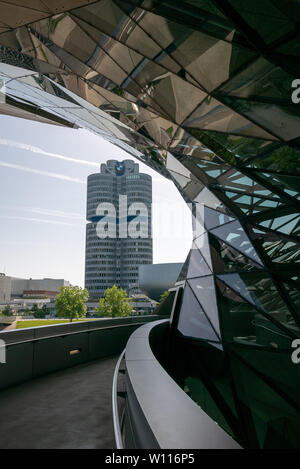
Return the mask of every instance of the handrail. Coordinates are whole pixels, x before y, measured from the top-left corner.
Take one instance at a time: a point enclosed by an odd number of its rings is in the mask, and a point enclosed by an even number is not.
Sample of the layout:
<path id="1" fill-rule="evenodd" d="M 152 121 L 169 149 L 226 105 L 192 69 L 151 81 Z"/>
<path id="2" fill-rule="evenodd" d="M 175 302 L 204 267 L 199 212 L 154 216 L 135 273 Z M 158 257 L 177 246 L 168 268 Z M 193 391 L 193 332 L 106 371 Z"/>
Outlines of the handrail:
<path id="1" fill-rule="evenodd" d="M 81 334 L 85 333 L 89 333 L 97 331 L 127 327 L 136 326 L 141 326 L 148 323 L 143 322 L 139 323 L 135 323 L 130 323 L 113 326 L 114 325 L 102 327 L 90 329 L 88 329 L 72 332 L 61 332 L 54 335 L 41 336 L 41 337 L 27 339 L 16 342 L 8 342 L 6 343 L 6 347 L 12 346 L 20 344 L 35 342 L 41 341 L 45 339 L 49 339 L 59 337 L 65 337 L 65 336 Z"/>
<path id="2" fill-rule="evenodd" d="M 93 325 L 89 322 L 83 321 L 77 324 L 75 323 L 68 323 L 47 325 L 38 327 L 34 327 L 18 329 L 6 331 L 7 330 L 0 331 L 0 338 L 4 339 L 7 346 L 31 342 L 39 341 L 43 339 L 72 335 L 97 331 L 122 327 L 136 326 L 140 326 L 146 323 L 151 322 L 157 318 L 156 316 L 148 315 L 146 316 L 137 316 L 133 318 L 137 321 L 133 321 L 131 316 L 127 322 L 126 318 L 109 318 L 107 322 L 113 320 L 114 323 L 107 324 L 105 320 L 97 325 Z M 72 331 L 68 326 L 72 326 L 72 325 L 76 326 L 76 330 Z M 116 323 L 121 319 L 122 320 L 121 324 Z M 44 335 L 46 329 L 48 333 Z M 88 323 L 89 327 L 85 327 Z M 39 335 L 41 331 L 43 334 Z"/>
<path id="3" fill-rule="evenodd" d="M 207 414 L 191 398 L 178 384 L 159 361 L 153 351 L 159 347 L 161 352 L 163 351 L 163 341 L 165 341 L 169 320 L 162 320 L 147 324 L 136 330 L 130 337 L 126 346 L 126 411 L 125 432 L 128 432 L 128 439 L 134 442 L 136 449 L 154 449 L 158 448 L 165 449 L 233 449 L 240 448 L 239 444 L 227 433 Z"/>
<path id="4" fill-rule="evenodd" d="M 113 421 L 114 433 L 115 437 L 116 449 L 124 449 L 123 445 L 121 431 L 119 416 L 117 397 L 117 390 L 118 378 L 119 370 L 121 362 L 124 357 L 126 348 L 124 349 L 120 356 L 116 365 L 113 378 L 112 391 L 112 409 Z"/>

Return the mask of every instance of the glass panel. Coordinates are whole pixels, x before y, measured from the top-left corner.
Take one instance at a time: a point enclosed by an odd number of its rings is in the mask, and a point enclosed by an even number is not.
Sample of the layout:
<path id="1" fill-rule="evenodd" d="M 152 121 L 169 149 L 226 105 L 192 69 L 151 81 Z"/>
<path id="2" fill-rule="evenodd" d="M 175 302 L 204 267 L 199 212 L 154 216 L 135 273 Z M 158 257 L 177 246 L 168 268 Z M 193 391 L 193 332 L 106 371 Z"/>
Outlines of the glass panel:
<path id="1" fill-rule="evenodd" d="M 207 264 L 210 268 L 212 271 L 212 262 L 211 258 L 209 241 L 207 232 L 194 240 L 194 242 L 197 247 L 200 251 L 204 258 Z"/>
<path id="2" fill-rule="evenodd" d="M 239 347 L 237 353 L 243 360 L 247 364 L 269 379 L 274 385 L 278 389 L 286 396 L 289 396 L 291 400 L 297 403 L 299 394 L 298 393 L 300 385 L 300 369 L 294 364 L 290 358 L 290 350 L 285 351 L 281 350 L 280 353 L 274 353 L 274 350 L 267 351 L 267 350 L 262 351 L 258 349 L 248 349 Z M 280 373 L 277 372 L 281 369 Z"/>
<path id="3" fill-rule="evenodd" d="M 226 215 L 223 213 L 217 211 L 206 207 L 204 207 L 204 220 L 207 231 L 218 226 L 223 225 L 230 222 L 234 220 L 234 218 Z"/>
<path id="4" fill-rule="evenodd" d="M 276 392 L 276 387 L 266 383 L 261 377 L 242 362 L 235 357 L 232 357 L 231 364 L 235 386 L 243 416 L 248 437 L 250 440 L 250 447 L 265 449 L 279 448 L 283 449 L 292 448 L 298 448 L 299 444 L 300 433 L 299 429 L 300 419 L 299 411 L 283 396 Z M 278 371 L 280 364 L 289 361 L 286 355 L 281 362 L 279 355 L 273 358 L 272 369 L 273 375 L 278 376 Z M 259 366 L 260 360 L 256 357 L 255 369 Z M 260 355 L 265 353 L 260 350 Z M 292 375 L 295 376 L 295 370 Z M 271 364 L 269 360 L 270 369 Z"/>
<path id="5" fill-rule="evenodd" d="M 259 222 L 259 224 L 267 228 L 277 231 L 284 234 L 298 237 L 300 233 L 299 234 L 300 226 L 300 215 L 296 212 L 281 216 L 277 216 L 267 220 Z"/>
<path id="6" fill-rule="evenodd" d="M 222 213 L 227 214 L 227 216 L 231 215 L 229 211 L 221 201 L 220 201 L 206 186 L 194 200 L 197 204 L 207 206 L 217 211 Z"/>
<path id="7" fill-rule="evenodd" d="M 216 131 L 240 135 L 269 139 L 276 139 L 273 136 L 248 120 L 247 118 L 240 115 L 251 109 L 252 113 L 249 113 L 249 117 L 252 117 L 253 109 L 255 105 L 251 108 L 251 103 L 247 102 L 238 104 L 237 98 L 235 98 L 236 107 L 234 107 L 235 111 L 215 99 L 211 97 L 207 97 L 206 99 L 187 120 L 183 123 L 183 127 L 187 129 L 191 134 L 197 137 L 197 133 L 193 133 L 193 129 L 199 129 Z M 233 98 L 226 98 L 228 105 L 233 107 L 232 102 Z M 297 123 L 295 121 L 294 128 Z M 273 113 L 271 118 L 274 118 Z"/>
<path id="8" fill-rule="evenodd" d="M 223 86 L 221 87 L 219 91 L 221 95 L 226 94 L 242 98 L 250 98 L 255 96 L 285 100 L 289 105 L 291 100 L 291 84 L 293 80 L 293 77 L 283 70 L 263 58 L 259 58 L 244 69 Z"/>
<path id="9" fill-rule="evenodd" d="M 190 260 L 188 269 L 187 278 L 200 277 L 198 276 L 205 275 L 209 275 L 212 273 L 205 261 L 203 257 L 197 247 L 195 243 L 193 243 L 193 247 L 190 253 Z"/>
<path id="10" fill-rule="evenodd" d="M 298 157 L 293 160 L 293 164 L 290 159 L 290 163 L 287 162 L 286 165 L 282 165 L 290 170 L 295 172 L 294 176 L 285 175 L 263 172 L 259 172 L 260 177 L 265 180 L 270 184 L 271 184 L 277 189 L 284 192 L 290 196 L 298 199 L 300 198 L 299 193 L 299 189 L 300 185 L 299 182 L 300 178 L 296 176 L 299 174 L 299 162 Z M 284 160 L 285 153 L 281 153 Z"/>
<path id="11" fill-rule="evenodd" d="M 199 339 L 218 342 L 219 340 L 206 316 L 203 311 L 189 285 L 185 285 L 184 293 L 178 325 L 178 330 L 185 336 L 191 337 Z"/>
<path id="12" fill-rule="evenodd" d="M 227 172 L 230 168 L 230 166 L 222 164 L 222 161 L 210 161 L 204 160 L 202 161 L 197 159 L 197 166 L 203 171 L 210 177 L 215 179 L 216 178 Z"/>
<path id="13" fill-rule="evenodd" d="M 245 64 L 255 56 L 253 52 L 235 46 L 229 42 L 220 40 L 216 38 L 197 31 L 191 31 L 184 39 L 174 44 L 171 54 L 185 69 L 193 77 L 208 91 L 212 91 L 235 74 L 238 69 Z M 228 34 L 229 39 L 235 35 Z"/>
<path id="14" fill-rule="evenodd" d="M 232 274 L 218 275 L 218 278 L 251 304 L 269 315 L 275 321 L 285 326 L 287 333 L 299 335 L 300 338 L 300 332 L 298 327 L 286 304 L 284 302 L 270 276 L 265 273 L 241 273 L 239 274 Z"/>
<path id="15" fill-rule="evenodd" d="M 257 263 L 262 264 L 259 257 L 239 222 L 236 221 L 212 230 L 211 233 L 235 248 L 246 256 L 249 257 Z"/>
<path id="16" fill-rule="evenodd" d="M 38 5 L 38 9 L 34 9 L 26 8 L 27 4 L 24 6 L 11 4 L 8 2 L 2 5 L 1 12 L 1 21 L 7 26 L 11 28 L 17 28 L 29 22 L 33 22 L 46 17 L 49 16 L 49 9 L 39 1 Z"/>
<path id="17" fill-rule="evenodd" d="M 246 22 L 255 30 L 259 32 L 259 34 L 268 45 L 281 37 L 293 31 L 296 18 L 292 16 L 292 12 L 299 17 L 300 12 L 298 3 L 294 1 L 290 12 L 288 13 L 289 9 L 285 5 L 278 1 L 262 0 L 254 0 L 250 3 L 246 0 L 230 0 L 230 4 L 234 7 Z M 266 13 L 267 11 L 268 21 L 266 21 Z"/>
<path id="18" fill-rule="evenodd" d="M 300 283 L 284 283 L 284 286 L 289 298 L 292 303 L 295 310 L 300 318 Z"/>
<path id="19" fill-rule="evenodd" d="M 284 263 L 295 263 L 300 262 L 300 244 L 290 240 L 288 237 L 278 235 L 265 229 L 260 229 L 249 226 L 249 232 L 250 236 L 265 252 L 273 262 Z"/>
<path id="20" fill-rule="evenodd" d="M 207 414 L 215 421 L 228 433 L 234 437 L 234 434 L 223 414 L 222 411 L 224 412 L 224 408 L 218 406 L 213 398 L 211 390 L 211 385 L 208 390 L 203 381 L 198 377 L 190 377 L 190 376 L 185 379 L 184 384 L 184 388 L 190 397 L 200 406 L 203 411 Z M 219 378 L 216 384 L 223 384 L 221 392 L 230 392 L 230 387 L 229 389 L 224 386 L 225 383 L 221 383 Z"/>
<path id="21" fill-rule="evenodd" d="M 197 139 L 190 135 L 190 134 L 180 127 L 179 127 L 172 140 L 169 149 L 173 154 L 186 155 L 193 156 L 193 158 L 208 159 L 216 160 L 217 158 L 211 150 L 206 147 Z M 217 161 L 221 162 L 220 160 Z"/>
<path id="22" fill-rule="evenodd" d="M 214 278 L 211 274 L 210 276 L 203 277 L 195 279 L 189 279 L 188 283 L 189 283 L 204 311 L 214 327 L 216 332 L 220 335 L 220 330 L 218 312 L 217 304 L 216 299 L 216 295 L 214 282 Z"/>
<path id="23" fill-rule="evenodd" d="M 206 94 L 177 76 L 169 73 L 165 73 L 165 70 L 155 64 L 144 62 L 144 63 L 140 70 L 140 74 L 138 74 L 138 70 L 135 71 L 134 78 L 151 99 L 158 103 L 168 116 L 176 123 L 181 124 L 183 121 L 196 107 L 205 98 Z"/>
<path id="24" fill-rule="evenodd" d="M 260 197 L 256 196 L 254 191 L 253 195 L 243 195 L 240 193 L 236 193 L 229 191 L 224 192 L 236 206 L 247 215 L 252 215 L 259 212 L 269 210 L 272 208 L 277 208 L 283 205 L 279 200 L 273 200 Z"/>
<path id="25" fill-rule="evenodd" d="M 264 197 L 272 199 L 279 199 L 278 195 L 273 193 L 248 175 L 245 175 L 241 172 L 234 169 L 230 169 L 227 173 L 223 175 L 218 178 L 218 182 L 223 189 L 227 189 L 230 191 L 234 191 L 242 193 L 250 194 L 257 197 Z"/>
<path id="26" fill-rule="evenodd" d="M 300 123 L 300 118 L 297 111 L 297 107 L 291 102 L 285 105 L 279 105 L 271 102 L 267 103 L 247 99 L 241 99 L 234 97 L 223 97 L 223 102 L 233 109 L 238 113 L 263 128 L 267 131 L 272 133 L 275 137 L 280 138 L 285 141 L 289 141 L 300 137 L 299 125 Z M 268 138 L 266 134 L 265 136 L 258 130 L 261 127 L 253 128 L 252 136 L 256 136 L 262 138 Z M 214 129 L 218 131 L 222 129 Z M 228 129 L 229 133 L 232 129 Z"/>
<path id="27" fill-rule="evenodd" d="M 191 251 L 190 251 L 184 264 L 182 268 L 178 277 L 177 282 L 184 281 L 186 280 L 188 270 L 190 261 Z"/>
<path id="28" fill-rule="evenodd" d="M 101 31 L 109 35 L 145 56 L 151 59 L 157 55 L 162 49 L 138 26 L 130 19 L 124 13 L 115 3 L 108 0 L 104 0 L 77 10 L 73 10 L 72 14 L 77 17 L 85 21 Z"/>
<path id="29" fill-rule="evenodd" d="M 293 339 L 256 310 L 253 306 L 225 284 L 218 280 L 216 281 L 220 313 L 223 333 L 225 341 L 232 342 L 243 345 L 255 345 L 262 346 L 274 349 L 290 349 L 291 345 Z"/>
<path id="30" fill-rule="evenodd" d="M 213 269 L 215 273 L 229 272 L 244 271 L 250 271 L 254 270 L 261 269 L 261 266 L 239 252 L 229 245 L 217 238 L 210 234 L 209 236 L 210 242 L 211 251 L 213 263 Z"/>
<path id="31" fill-rule="evenodd" d="M 264 153 L 270 146 L 274 146 L 274 142 L 257 138 L 254 138 L 213 131 L 203 131 L 193 129 L 193 134 L 200 141 L 224 160 L 231 164 L 240 163 L 240 160 L 246 160 Z M 209 155 L 211 160 L 213 158 Z"/>

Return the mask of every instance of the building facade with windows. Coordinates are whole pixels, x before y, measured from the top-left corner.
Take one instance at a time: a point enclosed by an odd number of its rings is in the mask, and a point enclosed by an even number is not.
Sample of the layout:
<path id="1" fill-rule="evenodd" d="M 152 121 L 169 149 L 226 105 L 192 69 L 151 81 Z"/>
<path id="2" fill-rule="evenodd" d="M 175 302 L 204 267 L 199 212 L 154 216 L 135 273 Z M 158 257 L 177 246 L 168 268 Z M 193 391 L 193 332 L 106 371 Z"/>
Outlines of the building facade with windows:
<path id="1" fill-rule="evenodd" d="M 120 162 L 110 159 L 106 164 L 102 164 L 100 173 L 92 174 L 88 177 L 87 198 L 87 213 L 86 242 L 85 285 L 89 292 L 91 298 L 98 298 L 104 295 L 106 289 L 116 285 L 127 290 L 130 294 L 138 292 L 138 285 L 139 265 L 144 264 L 152 264 L 153 258 L 151 227 L 152 177 L 139 172 L 139 165 L 131 160 Z"/>
<path id="2" fill-rule="evenodd" d="M 56 296 L 62 286 L 71 286 L 70 282 L 64 279 L 53 279 L 49 278 L 37 279 L 30 279 L 8 276 L 3 273 L 0 273 L 0 303 L 8 303 L 12 300 L 26 298 L 52 298 Z"/>

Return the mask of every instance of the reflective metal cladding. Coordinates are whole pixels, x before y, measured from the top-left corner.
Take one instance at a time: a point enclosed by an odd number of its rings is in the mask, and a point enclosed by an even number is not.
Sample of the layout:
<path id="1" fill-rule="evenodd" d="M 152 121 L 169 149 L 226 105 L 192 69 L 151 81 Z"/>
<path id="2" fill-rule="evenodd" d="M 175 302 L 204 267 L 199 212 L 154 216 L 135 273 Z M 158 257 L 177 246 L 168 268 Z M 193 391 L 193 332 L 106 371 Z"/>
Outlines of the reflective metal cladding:
<path id="1" fill-rule="evenodd" d="M 184 361 L 181 382 L 192 398 L 229 433 L 245 446 L 262 448 L 276 446 L 297 447 L 300 437 L 299 366 L 291 361 L 292 345 L 300 336 L 299 207 L 300 106 L 297 102 L 297 81 L 300 77 L 299 57 L 300 49 L 299 17 L 300 5 L 298 1 L 258 0 L 173 0 L 106 0 L 98 1 L 76 0 L 26 0 L 10 1 L 0 2 L 0 45 L 1 113 L 64 125 L 86 127 L 121 147 L 173 180 L 187 202 L 193 202 L 194 242 L 181 277 L 186 280 L 177 329 L 178 350 L 183 350 Z"/>

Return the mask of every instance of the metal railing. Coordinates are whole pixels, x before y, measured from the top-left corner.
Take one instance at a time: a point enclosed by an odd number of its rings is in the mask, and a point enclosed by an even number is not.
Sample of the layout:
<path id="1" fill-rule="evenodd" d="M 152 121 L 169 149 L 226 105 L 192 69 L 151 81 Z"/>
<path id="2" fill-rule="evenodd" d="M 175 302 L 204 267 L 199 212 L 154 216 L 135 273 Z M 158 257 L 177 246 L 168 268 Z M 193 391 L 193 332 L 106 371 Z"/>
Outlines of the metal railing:
<path id="1" fill-rule="evenodd" d="M 197 449 L 235 449 L 240 448 L 236 441 L 219 426 L 187 394 L 173 379 L 153 351 L 159 351 L 164 348 L 169 329 L 169 320 L 160 320 L 141 327 L 130 336 L 126 346 L 125 364 L 126 372 L 126 386 L 124 396 L 126 398 L 124 423 L 119 424 L 115 431 L 115 439 L 120 438 L 120 431 L 123 436 L 121 443 L 127 449 Z M 115 373 L 116 378 L 118 373 L 117 369 Z M 124 356 L 124 351 L 119 360 Z M 117 419 L 119 414 L 115 413 Z"/>
<path id="2" fill-rule="evenodd" d="M 125 348 L 119 358 L 115 368 L 113 379 L 112 390 L 112 409 L 113 421 L 114 433 L 115 437 L 116 449 L 124 449 L 123 445 L 120 422 L 118 404 L 118 377 L 120 370 L 120 366 L 125 354 L 126 349 Z"/>
<path id="3" fill-rule="evenodd" d="M 44 339 L 52 337 L 72 335 L 77 333 L 97 331 L 106 328 L 110 328 L 133 325 L 139 325 L 159 319 L 159 316 L 149 315 L 144 316 L 133 316 L 117 318 L 108 318 L 90 321 L 71 322 L 67 323 L 46 325 L 15 329 L 7 331 L 5 330 L 0 331 L 0 337 L 8 344 L 25 343 L 23 342 Z"/>

